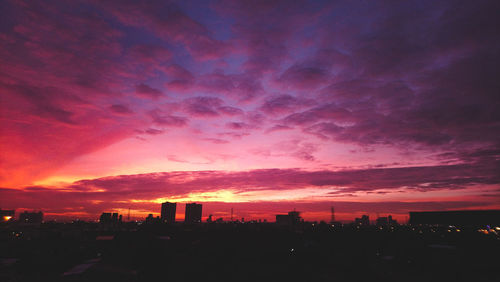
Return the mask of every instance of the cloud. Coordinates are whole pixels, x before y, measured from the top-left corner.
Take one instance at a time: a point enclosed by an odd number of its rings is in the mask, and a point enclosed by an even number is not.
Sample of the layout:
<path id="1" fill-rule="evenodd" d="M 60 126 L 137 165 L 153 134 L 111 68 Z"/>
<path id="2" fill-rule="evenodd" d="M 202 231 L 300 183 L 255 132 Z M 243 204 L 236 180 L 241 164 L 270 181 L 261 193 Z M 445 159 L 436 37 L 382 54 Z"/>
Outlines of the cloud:
<path id="1" fill-rule="evenodd" d="M 203 162 L 191 161 L 180 158 L 178 156 L 174 155 L 167 155 L 167 158 L 169 161 L 181 163 L 198 164 L 206 165 L 207 164 L 211 164 L 213 161 L 207 159 L 207 161 Z"/>
<path id="2" fill-rule="evenodd" d="M 296 169 L 266 169 L 235 172 L 221 171 L 185 171 L 113 176 L 93 179 L 80 180 L 63 187 L 27 187 L 22 190 L 0 188 L 0 197 L 12 199 L 9 203 L 14 208 L 38 208 L 47 209 L 57 213 L 63 213 L 65 207 L 82 206 L 85 211 L 95 216 L 104 209 L 119 208 L 124 209 L 131 205 L 135 207 L 142 206 L 146 210 L 157 210 L 157 205 L 147 201 L 165 197 L 182 198 L 194 193 L 205 193 L 231 190 L 242 200 L 253 195 L 261 195 L 262 199 L 258 201 L 253 200 L 240 206 L 252 207 L 260 209 L 260 205 L 266 203 L 266 195 L 273 191 L 282 191 L 298 197 L 293 201 L 269 201 L 281 209 L 291 205 L 305 212 L 312 212 L 323 209 L 327 211 L 332 204 L 330 197 L 336 198 L 338 194 L 351 195 L 358 193 L 382 192 L 388 194 L 392 192 L 397 193 L 404 191 L 423 192 L 440 190 L 463 189 L 467 186 L 481 184 L 499 184 L 500 180 L 495 170 L 480 164 L 386 168 L 334 171 L 323 170 L 319 171 L 308 171 Z M 334 201 L 335 208 L 347 212 L 376 212 L 405 213 L 410 210 L 447 209 L 460 209 L 485 205 L 494 206 L 492 201 L 431 201 L 423 199 L 401 202 L 393 201 L 371 202 L 344 201 Z M 314 187 L 316 193 L 324 191 L 323 195 L 314 198 L 300 199 L 300 192 Z M 228 204 L 218 203 L 211 203 L 208 196 L 206 205 L 213 209 L 217 209 Z M 187 162 L 171 154 L 169 160 L 179 162 Z M 276 210 L 262 207 L 267 214 L 287 210 Z M 128 201 L 133 198 L 138 204 Z M 106 204 L 94 204 L 101 202 Z"/>
<path id="3" fill-rule="evenodd" d="M 129 48 L 128 52 L 131 60 L 129 61 L 133 64 L 140 64 L 147 68 L 151 66 L 161 69 L 162 67 L 162 63 L 168 62 L 172 57 L 172 52 L 168 49 L 160 45 L 146 44 L 136 44 Z"/>
<path id="4" fill-rule="evenodd" d="M 288 115 L 284 120 L 285 124 L 300 125 L 305 125 L 309 124 L 314 123 L 321 120 L 330 120 L 335 121 L 341 123 L 349 123 L 353 121 L 352 115 L 350 111 L 344 108 L 340 107 L 334 103 L 330 103 L 328 104 L 315 107 L 303 112 L 299 112 Z"/>
<path id="5" fill-rule="evenodd" d="M 199 91 L 219 95 L 223 95 L 228 97 L 237 99 L 239 101 L 249 101 L 258 96 L 264 94 L 263 88 L 260 81 L 254 78 L 250 75 L 232 74 L 227 74 L 218 70 L 198 76 L 194 84 L 190 86 L 192 91 Z"/>
<path id="6" fill-rule="evenodd" d="M 162 68 L 166 75 L 171 79 L 175 81 L 190 81 L 194 79 L 194 77 L 192 73 L 183 67 L 177 64 L 171 64 Z"/>
<path id="7" fill-rule="evenodd" d="M 132 192 L 136 190 L 143 191 L 143 187 L 150 187 L 147 189 L 158 189 L 167 194 L 181 194 L 199 190 L 206 191 L 233 188 L 244 191 L 268 189 L 274 190 L 307 188 L 312 186 L 324 189 L 334 187 L 345 192 L 365 192 L 391 189 L 395 190 L 406 189 L 418 191 L 428 191 L 444 189 L 462 189 L 469 185 L 482 184 L 500 184 L 500 179 L 495 169 L 483 164 L 462 164 L 460 165 L 450 165 L 419 167 L 407 167 L 330 171 L 326 170 L 316 171 L 307 171 L 296 169 L 266 169 L 237 172 L 213 171 L 169 172 L 134 175 L 126 175 L 78 181 L 72 187 L 98 188 L 115 193 L 125 190 Z"/>
<path id="8" fill-rule="evenodd" d="M 209 30 L 201 23 L 193 19 L 181 10 L 176 4 L 159 1 L 153 1 L 139 4 L 134 1 L 111 1 L 98 4 L 113 15 L 123 24 L 136 27 L 145 28 L 153 32 L 158 36 L 166 40 L 180 43 L 184 45 L 192 56 L 199 60 L 207 60 L 219 58 L 228 50 L 225 43 L 214 38 Z"/>
<path id="9" fill-rule="evenodd" d="M 288 130 L 292 129 L 291 127 L 283 125 L 277 124 L 279 125 L 275 125 L 267 130 L 266 129 L 266 133 L 270 133 L 275 131 Z"/>
<path id="10" fill-rule="evenodd" d="M 173 127 L 183 127 L 187 125 L 188 121 L 188 119 L 184 117 L 166 114 L 163 114 L 160 110 L 156 109 L 156 110 L 151 110 L 150 115 L 152 118 L 154 123 L 162 126 Z"/>
<path id="11" fill-rule="evenodd" d="M 347 160 L 348 166 L 382 155 L 380 150 L 391 150 L 385 156 L 405 164 L 398 152 L 404 151 L 416 164 L 474 165 L 496 170 L 500 145 L 500 112 L 498 68 L 500 46 L 497 34 L 497 3 L 490 1 L 458 4 L 452 1 L 353 4 L 349 2 L 265 1 L 220 1 L 196 5 L 178 5 L 162 1 L 116 1 L 67 4 L 62 1 L 54 1 L 49 5 L 18 1 L 3 1 L 0 5 L 2 11 L 0 61 L 0 85 L 1 155 L 0 182 L 11 187 L 20 187 L 56 174 L 58 169 L 76 159 L 128 138 L 159 134 L 166 138 L 181 127 L 188 138 L 232 146 L 241 146 L 244 153 L 257 146 L 264 155 L 238 156 L 234 162 L 243 170 L 269 156 L 291 157 L 305 170 L 318 169 L 319 164 L 340 162 L 337 157 L 343 147 L 356 147 L 359 153 Z M 450 180 L 420 175 L 426 182 L 411 184 L 414 189 L 462 187 L 472 183 L 484 184 L 482 173 L 471 175 L 465 170 Z M 264 138 L 269 145 L 289 141 L 300 133 L 301 143 L 286 152 L 254 143 Z M 362 185 L 346 181 L 353 190 L 370 185 L 368 181 Z M 246 142 L 228 142 L 245 137 Z M 375 177 L 375 185 L 383 181 Z"/>
<path id="12" fill-rule="evenodd" d="M 189 98 L 184 100 L 184 108 L 186 112 L 192 116 L 207 117 L 214 117 L 219 115 L 217 108 L 221 106 L 223 103 L 222 99 L 216 97 L 201 96 L 197 97 Z"/>
<path id="13" fill-rule="evenodd" d="M 330 206 L 334 205 L 338 219 L 351 221 L 361 214 L 369 214 L 372 218 L 376 213 L 391 214 L 402 220 L 411 211 L 474 209 L 481 207 L 492 207 L 496 206 L 490 201 L 407 201 L 403 202 L 395 201 L 364 202 L 360 201 L 333 201 L 329 200 L 291 202 L 266 200 L 257 202 L 230 202 L 210 201 L 208 197 L 203 203 L 204 217 L 208 214 L 218 214 L 226 219 L 230 218 L 230 210 L 233 209 L 235 216 L 251 219 L 263 218 L 274 222 L 275 214 L 282 214 L 294 209 L 300 212 L 306 220 L 330 219 Z M 0 196 L 12 199 L 11 203 L 18 213 L 25 209 L 43 209 L 45 219 L 66 219 L 70 220 L 76 217 L 83 219 L 96 220 L 103 211 L 120 211 L 125 214 L 129 207 L 132 211 L 132 219 L 144 219 L 148 213 L 159 213 L 159 203 L 137 200 L 133 202 L 128 202 L 125 196 L 139 199 L 141 194 L 118 193 L 94 192 L 65 191 L 54 189 L 23 190 L 0 188 Z M 179 204 L 178 209 L 181 214 L 184 205 Z M 108 199 L 113 196 L 113 200 Z"/>
<path id="14" fill-rule="evenodd" d="M 138 133 L 143 134 L 153 135 L 157 135 L 165 133 L 165 131 L 163 130 L 153 128 L 149 128 L 145 130 L 137 130 Z"/>
<path id="15" fill-rule="evenodd" d="M 316 159 L 313 154 L 318 151 L 319 147 L 317 144 L 306 142 L 296 139 L 292 140 L 278 142 L 270 146 L 260 146 L 256 148 L 249 150 L 252 154 L 258 155 L 266 157 L 278 157 L 289 156 L 305 161 L 315 161 Z"/>
<path id="16" fill-rule="evenodd" d="M 109 107 L 109 109 L 113 112 L 117 114 L 126 115 L 132 114 L 134 112 L 126 106 L 124 105 L 116 104 Z"/>
<path id="17" fill-rule="evenodd" d="M 320 87 L 325 84 L 328 80 L 328 74 L 326 70 L 320 68 L 303 66 L 298 65 L 294 65 L 289 68 L 282 74 L 280 76 L 277 81 L 285 86 L 285 88 L 290 86 L 295 87 L 301 89 L 316 89 Z"/>
<path id="18" fill-rule="evenodd" d="M 236 130 L 253 129 L 254 127 L 250 125 L 243 122 L 228 122 L 230 123 L 226 123 L 226 127 L 230 129 Z"/>
<path id="19" fill-rule="evenodd" d="M 230 116 L 241 115 L 244 113 L 243 110 L 240 109 L 235 107 L 227 106 L 224 106 L 217 108 L 217 110 L 222 113 Z"/>
<path id="20" fill-rule="evenodd" d="M 143 83 L 136 85 L 135 90 L 136 93 L 140 96 L 148 98 L 156 99 L 162 96 L 163 95 L 161 91 L 157 89 L 151 87 Z"/>
<path id="21" fill-rule="evenodd" d="M 268 98 L 261 107 L 261 110 L 269 114 L 280 114 L 290 112 L 302 108 L 314 105 L 315 104 L 314 100 L 305 98 L 298 98 L 290 95 L 284 94 L 286 95 L 280 95 Z"/>
<path id="22" fill-rule="evenodd" d="M 214 144 L 227 144 L 231 142 L 228 141 L 223 139 L 215 138 L 203 138 L 203 140 L 208 141 Z"/>

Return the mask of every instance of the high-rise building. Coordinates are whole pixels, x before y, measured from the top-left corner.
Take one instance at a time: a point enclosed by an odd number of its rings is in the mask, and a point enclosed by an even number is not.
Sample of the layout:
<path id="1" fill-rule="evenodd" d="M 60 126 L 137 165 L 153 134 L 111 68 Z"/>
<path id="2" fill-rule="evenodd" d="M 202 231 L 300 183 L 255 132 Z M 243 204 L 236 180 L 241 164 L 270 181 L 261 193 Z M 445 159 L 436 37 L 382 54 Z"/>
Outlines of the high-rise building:
<path id="1" fill-rule="evenodd" d="M 170 223 L 174 223 L 175 222 L 176 210 L 176 203 L 166 202 L 161 204 L 161 220 L 164 222 Z"/>
<path id="2" fill-rule="evenodd" d="M 202 214 L 202 204 L 190 203 L 186 204 L 185 215 L 185 222 L 188 223 L 197 223 L 201 222 Z"/>
<path id="3" fill-rule="evenodd" d="M 111 213 L 103 212 L 100 217 L 99 221 L 102 223 L 108 223 L 112 222 L 112 215 Z"/>

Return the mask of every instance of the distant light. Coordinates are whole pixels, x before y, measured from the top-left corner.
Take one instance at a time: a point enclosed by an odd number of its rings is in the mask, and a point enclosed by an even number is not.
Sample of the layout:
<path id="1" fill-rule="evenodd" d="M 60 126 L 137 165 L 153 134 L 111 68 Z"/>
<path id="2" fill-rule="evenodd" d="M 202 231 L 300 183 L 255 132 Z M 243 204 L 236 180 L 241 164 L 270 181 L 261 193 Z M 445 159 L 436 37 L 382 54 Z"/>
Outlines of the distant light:
<path id="1" fill-rule="evenodd" d="M 294 248 L 291 248 L 290 251 L 293 252 L 294 252 Z"/>
<path id="2" fill-rule="evenodd" d="M 8 221 L 13 217 L 11 216 L 5 216 L 3 217 L 4 221 Z"/>
<path id="3" fill-rule="evenodd" d="M 479 229 L 478 232 L 485 234 L 489 234 L 488 230 L 483 229 Z"/>

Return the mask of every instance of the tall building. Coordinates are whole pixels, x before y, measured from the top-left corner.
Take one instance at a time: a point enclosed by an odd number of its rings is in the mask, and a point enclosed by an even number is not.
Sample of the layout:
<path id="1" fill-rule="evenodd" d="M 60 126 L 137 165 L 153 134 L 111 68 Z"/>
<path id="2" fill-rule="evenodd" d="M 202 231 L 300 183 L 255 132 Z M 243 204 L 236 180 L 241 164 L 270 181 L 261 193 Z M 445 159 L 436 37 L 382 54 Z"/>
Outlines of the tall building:
<path id="1" fill-rule="evenodd" d="M 161 208 L 161 220 L 164 222 L 170 223 L 174 223 L 175 222 L 176 210 L 176 203 L 164 202 L 166 203 L 162 203 Z"/>
<path id="2" fill-rule="evenodd" d="M 102 223 L 108 223 L 112 222 L 112 215 L 111 213 L 103 212 L 100 217 L 99 221 Z"/>
<path id="3" fill-rule="evenodd" d="M 201 222 L 202 214 L 202 204 L 190 203 L 186 204 L 185 215 L 185 222 L 188 223 L 197 223 Z"/>

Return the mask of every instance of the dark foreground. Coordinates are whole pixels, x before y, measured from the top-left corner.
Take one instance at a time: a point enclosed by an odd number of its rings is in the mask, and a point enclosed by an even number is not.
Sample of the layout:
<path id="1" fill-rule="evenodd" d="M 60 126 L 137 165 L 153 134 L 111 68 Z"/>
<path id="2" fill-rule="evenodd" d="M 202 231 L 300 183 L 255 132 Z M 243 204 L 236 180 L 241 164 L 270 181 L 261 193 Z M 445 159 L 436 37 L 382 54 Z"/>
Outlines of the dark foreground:
<path id="1" fill-rule="evenodd" d="M 280 227 L 273 224 L 208 224 L 189 226 L 179 225 L 145 224 L 139 225 L 132 223 L 105 227 L 98 224 L 79 223 L 75 224 L 44 224 L 38 227 L 9 225 L 0 227 L 0 282 L 17 281 L 495 281 L 500 273 L 500 241 L 496 230 L 479 232 L 477 228 L 460 230 L 448 227 L 414 227 L 406 226 L 378 228 L 374 227 L 360 228 L 353 226 L 339 228 L 324 224 L 310 225 L 298 228 Z"/>

